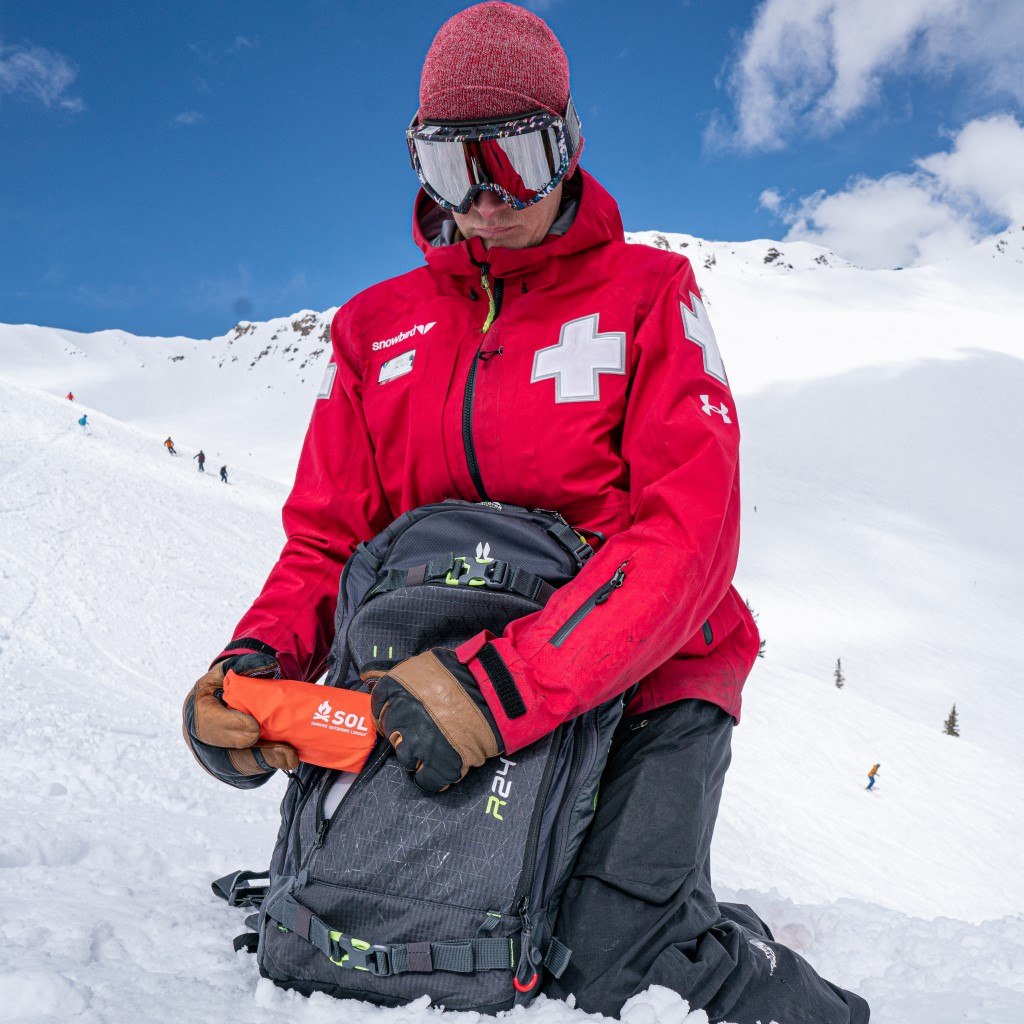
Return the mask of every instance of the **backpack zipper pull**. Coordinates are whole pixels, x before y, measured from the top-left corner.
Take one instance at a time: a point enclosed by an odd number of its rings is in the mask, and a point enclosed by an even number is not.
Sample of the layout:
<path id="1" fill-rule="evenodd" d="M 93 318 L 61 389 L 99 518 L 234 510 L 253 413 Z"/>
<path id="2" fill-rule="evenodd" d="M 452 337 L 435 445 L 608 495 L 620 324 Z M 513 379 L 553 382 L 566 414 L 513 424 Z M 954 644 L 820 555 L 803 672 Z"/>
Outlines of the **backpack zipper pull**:
<path id="1" fill-rule="evenodd" d="M 535 954 L 532 939 L 532 927 L 528 912 L 527 900 L 525 896 L 520 905 L 520 914 L 522 926 L 520 956 L 513 979 L 513 988 L 520 993 L 527 993 L 533 990 L 540 980 L 539 972 L 534 962 Z"/>
<path id="2" fill-rule="evenodd" d="M 330 826 L 330 818 L 325 818 L 318 827 L 317 832 L 309 852 L 311 855 L 320 849 L 324 842 L 328 830 Z"/>

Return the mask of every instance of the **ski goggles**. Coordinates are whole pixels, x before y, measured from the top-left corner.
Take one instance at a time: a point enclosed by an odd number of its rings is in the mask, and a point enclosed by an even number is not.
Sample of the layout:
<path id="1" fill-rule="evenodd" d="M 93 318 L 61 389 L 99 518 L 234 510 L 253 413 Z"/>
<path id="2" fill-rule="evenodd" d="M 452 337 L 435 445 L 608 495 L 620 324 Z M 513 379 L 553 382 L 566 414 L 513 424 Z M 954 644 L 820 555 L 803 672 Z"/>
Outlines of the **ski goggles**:
<path id="1" fill-rule="evenodd" d="M 477 194 L 484 190 L 494 191 L 512 209 L 521 210 L 550 194 L 565 176 L 580 145 L 582 127 L 570 98 L 565 114 L 558 116 L 545 111 L 528 114 L 514 119 L 498 119 L 471 123 L 434 121 L 420 122 L 417 114 L 406 133 L 411 163 L 426 193 L 443 208 L 460 213 L 468 211 Z"/>

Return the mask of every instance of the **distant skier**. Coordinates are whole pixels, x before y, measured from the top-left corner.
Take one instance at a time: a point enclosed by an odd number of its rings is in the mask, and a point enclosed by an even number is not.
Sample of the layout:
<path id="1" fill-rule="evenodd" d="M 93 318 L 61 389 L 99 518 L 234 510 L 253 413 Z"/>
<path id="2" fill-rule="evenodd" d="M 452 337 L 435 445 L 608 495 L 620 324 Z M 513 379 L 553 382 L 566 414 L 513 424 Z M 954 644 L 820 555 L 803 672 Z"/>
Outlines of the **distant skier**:
<path id="1" fill-rule="evenodd" d="M 66 399 L 70 401 L 74 401 L 75 399 L 73 392 L 69 391 L 66 397 Z"/>
<path id="2" fill-rule="evenodd" d="M 228 476 L 227 469 L 226 465 L 222 465 L 220 469 L 220 478 L 223 483 L 228 483 Z"/>
<path id="3" fill-rule="evenodd" d="M 164 443 L 165 448 L 168 450 L 169 454 L 173 456 L 178 454 L 174 446 L 172 438 L 168 436 Z"/>
<path id="4" fill-rule="evenodd" d="M 880 764 L 876 762 L 868 772 L 868 777 L 869 781 L 866 790 L 870 791 L 873 787 L 875 783 L 877 774 L 880 768 Z"/>
<path id="5" fill-rule="evenodd" d="M 198 470 L 201 474 L 205 472 L 204 468 L 206 457 L 204 452 L 201 449 L 193 458 L 198 461 Z"/>
<path id="6" fill-rule="evenodd" d="M 82 429 L 83 433 L 87 434 L 91 433 L 88 423 L 87 415 L 83 414 L 78 420 L 78 423 Z"/>

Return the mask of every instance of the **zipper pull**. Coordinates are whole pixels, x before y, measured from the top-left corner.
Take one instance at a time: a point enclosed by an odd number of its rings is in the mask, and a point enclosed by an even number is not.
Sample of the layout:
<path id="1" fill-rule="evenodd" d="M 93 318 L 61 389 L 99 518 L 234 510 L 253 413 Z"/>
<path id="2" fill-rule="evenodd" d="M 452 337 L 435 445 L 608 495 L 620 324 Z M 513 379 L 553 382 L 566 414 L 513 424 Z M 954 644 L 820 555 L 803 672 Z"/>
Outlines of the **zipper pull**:
<path id="1" fill-rule="evenodd" d="M 481 286 L 488 298 L 489 307 L 487 316 L 480 332 L 486 334 L 492 325 L 497 315 L 497 310 L 495 297 L 491 282 L 488 275 L 491 266 L 487 263 L 483 263 L 480 268 L 481 272 Z"/>
<path id="2" fill-rule="evenodd" d="M 623 585 L 625 576 L 624 569 L 625 565 L 628 564 L 628 560 L 622 563 L 618 568 L 611 579 L 600 589 L 595 597 L 595 605 L 606 602 L 614 590 L 619 588 Z"/>
<path id="3" fill-rule="evenodd" d="M 309 853 L 311 854 L 320 849 L 326 837 L 326 834 L 330 826 L 330 818 L 325 818 L 320 824 Z"/>
<path id="4" fill-rule="evenodd" d="M 532 942 L 532 928 L 528 911 L 527 900 L 525 896 L 520 905 L 520 915 L 522 928 L 520 941 L 521 945 L 519 961 L 513 979 L 513 987 L 517 992 L 525 994 L 530 992 L 538 983 L 540 979 L 539 972 L 535 964 L 535 960 L 539 960 Z"/>

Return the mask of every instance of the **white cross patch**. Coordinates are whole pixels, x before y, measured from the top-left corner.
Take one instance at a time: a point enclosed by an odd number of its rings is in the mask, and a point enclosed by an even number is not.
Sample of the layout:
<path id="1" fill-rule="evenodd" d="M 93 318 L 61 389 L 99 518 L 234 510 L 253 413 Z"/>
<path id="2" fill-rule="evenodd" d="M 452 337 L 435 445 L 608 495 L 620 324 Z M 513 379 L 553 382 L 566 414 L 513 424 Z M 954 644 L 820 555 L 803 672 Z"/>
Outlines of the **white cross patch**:
<path id="1" fill-rule="evenodd" d="M 691 291 L 690 296 L 692 311 L 681 301 L 680 310 L 683 322 L 685 337 L 702 349 L 704 368 L 705 372 L 724 384 L 728 384 L 724 363 L 718 347 L 716 337 L 705 307 L 700 297 Z"/>
<path id="2" fill-rule="evenodd" d="M 708 394 L 704 394 L 699 396 L 703 404 L 702 411 L 710 417 L 712 413 L 716 413 L 722 416 L 723 420 L 727 424 L 731 424 L 732 421 L 729 415 L 729 407 L 723 402 L 720 406 L 710 405 L 710 398 Z"/>
<path id="3" fill-rule="evenodd" d="M 535 352 L 531 383 L 553 378 L 556 383 L 556 403 L 600 400 L 600 373 L 625 374 L 626 334 L 621 332 L 599 333 L 599 314 L 593 314 L 562 324 L 558 343 Z"/>

